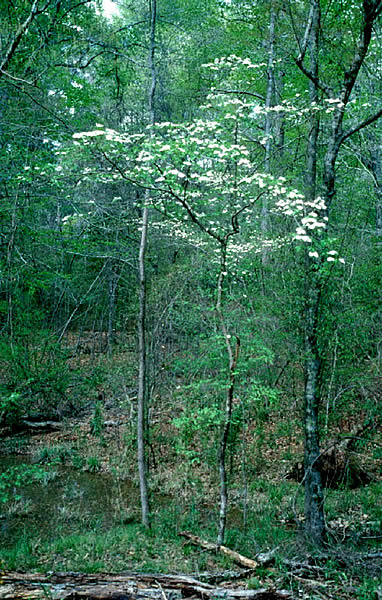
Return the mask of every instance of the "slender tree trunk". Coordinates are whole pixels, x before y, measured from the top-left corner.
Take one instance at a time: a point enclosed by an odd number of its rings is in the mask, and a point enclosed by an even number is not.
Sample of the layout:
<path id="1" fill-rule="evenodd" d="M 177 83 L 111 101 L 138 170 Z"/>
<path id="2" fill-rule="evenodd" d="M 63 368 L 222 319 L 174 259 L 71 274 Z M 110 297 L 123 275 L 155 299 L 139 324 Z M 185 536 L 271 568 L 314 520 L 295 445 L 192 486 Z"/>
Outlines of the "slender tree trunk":
<path id="1" fill-rule="evenodd" d="M 147 409 L 147 388 L 146 331 L 146 284 L 145 259 L 149 218 L 149 192 L 146 192 L 142 218 L 142 229 L 139 256 L 139 314 L 138 325 L 139 347 L 139 368 L 138 391 L 137 442 L 141 505 L 142 522 L 146 527 L 150 527 L 150 518 L 147 477 L 147 460 L 146 443 L 148 434 L 146 417 Z M 150 0 L 150 42 L 148 63 L 151 77 L 148 99 L 148 104 L 151 126 L 155 121 L 154 100 L 156 87 L 155 52 L 155 39 L 157 8 L 155 0 Z"/>
<path id="2" fill-rule="evenodd" d="M 14 334 L 13 317 L 14 291 L 16 278 L 14 277 L 13 270 L 13 261 L 15 240 L 17 229 L 16 210 L 17 212 L 17 201 L 16 199 L 12 212 L 11 229 L 9 239 L 7 245 L 7 269 L 6 290 L 8 311 L 7 318 L 7 332 L 9 336 L 10 345 L 13 351 Z"/>
<path id="3" fill-rule="evenodd" d="M 118 277 L 113 268 L 112 262 L 110 262 L 108 276 L 108 319 L 107 342 L 107 350 L 108 356 L 112 356 L 112 351 L 114 339 L 114 321 L 115 307 L 116 295 L 117 289 Z"/>
<path id="4" fill-rule="evenodd" d="M 276 12 L 274 4 L 274 0 L 271 0 L 268 51 L 267 80 L 267 87 L 265 103 L 266 112 L 265 121 L 265 153 L 264 166 L 266 174 L 271 172 L 271 156 L 273 145 L 271 134 L 273 121 L 272 113 L 270 109 L 273 105 L 275 88 L 274 62 L 275 56 L 275 36 Z M 268 199 L 265 193 L 262 200 L 261 223 L 262 236 L 265 240 L 269 233 L 269 218 Z M 262 262 L 265 266 L 268 262 L 269 250 L 265 245 L 262 251 Z"/>
<path id="5" fill-rule="evenodd" d="M 148 487 L 147 484 L 147 467 L 145 441 L 146 435 L 146 393 L 147 388 L 146 375 L 146 288 L 145 257 L 147 242 L 148 214 L 148 205 L 145 203 L 142 220 L 142 227 L 139 257 L 139 308 L 138 331 L 139 355 L 138 396 L 137 425 L 137 443 L 140 490 L 142 522 L 148 528 L 150 524 L 149 515 Z"/>
<path id="6" fill-rule="evenodd" d="M 150 32 L 149 64 L 151 79 L 148 99 L 148 103 L 150 120 L 150 124 L 153 125 L 155 121 L 155 109 L 154 105 L 156 86 L 157 80 L 156 76 L 155 59 L 155 40 L 156 30 L 157 8 L 157 4 L 156 0 L 149 0 L 150 2 L 151 13 Z"/>
<path id="7" fill-rule="evenodd" d="M 373 175 L 375 193 L 376 195 L 376 204 L 375 208 L 376 220 L 376 229 L 377 241 L 379 245 L 382 245 L 382 167 L 381 152 L 379 148 L 376 143 L 370 154 L 371 155 L 370 162 L 370 169 Z"/>
<path id="8" fill-rule="evenodd" d="M 217 546 L 223 545 L 225 535 L 228 499 L 227 473 L 226 464 L 226 460 L 228 441 L 231 426 L 232 416 L 233 397 L 235 385 L 235 370 L 239 354 L 240 344 L 239 338 L 237 338 L 235 352 L 234 356 L 230 359 L 229 370 L 229 386 L 226 393 L 225 408 L 225 412 L 223 428 L 219 449 L 219 469 L 220 491 L 219 530 L 218 528 Z"/>
<path id="9" fill-rule="evenodd" d="M 38 0 L 34 0 L 29 14 L 25 21 L 21 23 L 12 41 L 9 46 L 6 50 L 4 57 L 0 65 L 0 77 L 6 74 L 6 70 L 16 51 L 22 39 L 27 33 L 31 22 L 35 19 L 39 12 L 38 4 Z"/>
<path id="10" fill-rule="evenodd" d="M 318 325 L 321 291 L 318 275 L 312 266 L 308 274 L 309 280 L 306 298 L 305 323 L 305 382 L 304 405 L 304 434 L 305 438 L 304 455 L 305 477 L 305 528 L 307 536 L 317 543 L 321 543 L 324 538 L 325 529 L 324 512 L 324 500 L 319 459 L 320 455 L 319 418 L 320 392 L 319 387 L 321 360 L 319 349 Z"/>
<path id="11" fill-rule="evenodd" d="M 318 542 L 323 540 L 325 528 L 324 515 L 324 500 L 319 459 L 320 453 L 320 446 L 318 416 L 319 410 L 319 387 L 321 360 L 319 348 L 319 315 L 321 291 L 321 284 L 314 260 L 307 252 L 306 258 L 305 309 L 305 382 L 304 405 L 304 434 L 305 438 L 304 455 L 305 477 L 305 524 L 307 536 Z M 319 116 L 312 114 L 308 142 L 305 179 L 306 199 L 312 203 L 316 196 L 317 164 L 317 144 L 319 132 Z M 320 17 L 320 8 L 317 0 L 312 0 L 312 24 L 309 43 L 310 61 L 310 68 L 314 77 L 318 78 L 318 64 Z M 316 85 L 311 80 L 309 84 L 310 102 L 318 102 L 318 91 Z"/>
<path id="12" fill-rule="evenodd" d="M 277 150 L 278 157 L 282 159 L 284 155 L 285 133 L 285 113 L 282 111 L 278 111 L 275 115 L 274 119 L 275 121 L 274 127 L 275 143 Z M 284 82 L 285 72 L 282 70 L 278 70 L 275 80 L 275 103 L 280 105 L 283 98 Z"/>
<path id="13" fill-rule="evenodd" d="M 236 338 L 236 346 L 234 351 L 231 342 L 231 337 L 228 333 L 222 310 L 222 300 L 223 284 L 226 271 L 226 263 L 227 241 L 225 239 L 221 246 L 221 266 L 218 280 L 216 310 L 220 323 L 222 332 L 225 340 L 229 362 L 229 384 L 226 392 L 224 418 L 223 427 L 219 447 L 218 461 L 219 465 L 220 495 L 219 524 L 217 540 L 217 545 L 221 546 L 224 542 L 226 523 L 228 499 L 227 471 L 226 464 L 226 460 L 228 441 L 231 426 L 232 416 L 233 397 L 235 385 L 235 373 L 239 354 L 240 344 L 239 338 Z"/>

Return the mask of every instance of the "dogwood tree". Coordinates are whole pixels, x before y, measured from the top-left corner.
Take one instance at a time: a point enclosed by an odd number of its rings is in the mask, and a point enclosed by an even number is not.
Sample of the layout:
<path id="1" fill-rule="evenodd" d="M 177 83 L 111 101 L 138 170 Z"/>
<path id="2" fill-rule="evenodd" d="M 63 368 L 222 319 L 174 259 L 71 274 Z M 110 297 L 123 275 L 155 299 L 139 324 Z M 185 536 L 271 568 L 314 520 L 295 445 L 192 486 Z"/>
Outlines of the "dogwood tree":
<path id="1" fill-rule="evenodd" d="M 155 123 L 139 133 L 128 133 L 105 128 L 100 124 L 92 131 L 75 133 L 73 137 L 76 150 L 91 151 L 99 156 L 101 167 L 84 175 L 85 179 L 95 177 L 104 184 L 125 181 L 145 189 L 149 193 L 145 196 L 163 218 L 157 225 L 173 236 L 187 240 L 189 244 L 207 247 L 210 262 L 216 273 L 216 290 L 215 313 L 226 348 L 227 378 L 219 447 L 220 510 L 218 544 L 224 542 L 227 508 L 227 496 L 226 451 L 231 423 L 236 371 L 239 359 L 240 338 L 227 326 L 224 304 L 224 279 L 241 268 L 241 259 L 250 253 L 262 252 L 265 246 L 269 251 L 289 243 L 312 244 L 311 231 L 324 231 L 327 222 L 319 217 L 325 202 L 319 197 L 306 200 L 303 194 L 289 185 L 284 177 L 274 177 L 268 172 L 259 171 L 246 133 L 254 116 L 279 107 L 270 108 L 251 101 L 212 92 L 204 109 L 206 116 L 190 123 Z M 270 209 L 275 216 L 287 221 L 289 225 L 283 234 L 265 240 L 261 231 L 261 200 L 265 195 Z M 249 59 L 232 56 L 218 59 L 207 68 L 218 69 L 223 67 L 256 69 Z M 285 104 L 281 109 L 296 113 L 292 105 Z M 265 143 L 262 131 L 258 143 Z"/>

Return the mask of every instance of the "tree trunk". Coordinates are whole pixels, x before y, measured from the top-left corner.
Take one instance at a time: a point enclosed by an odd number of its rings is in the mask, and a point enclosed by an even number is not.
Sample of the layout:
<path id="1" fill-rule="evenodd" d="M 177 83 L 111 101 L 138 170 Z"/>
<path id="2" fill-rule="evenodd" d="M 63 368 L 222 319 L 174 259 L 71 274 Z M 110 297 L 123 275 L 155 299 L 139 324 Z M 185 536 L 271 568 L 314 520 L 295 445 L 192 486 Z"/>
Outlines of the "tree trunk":
<path id="1" fill-rule="evenodd" d="M 318 344 L 318 317 L 320 301 L 320 284 L 310 270 L 306 302 L 305 323 L 305 381 L 304 404 L 304 434 L 305 438 L 304 455 L 305 477 L 305 527 L 307 536 L 314 541 L 319 544 L 323 541 L 325 529 L 324 516 L 324 499 L 319 460 L 320 452 L 319 425 L 318 421 L 319 409 L 319 383 L 321 362 Z"/>
<path id="2" fill-rule="evenodd" d="M 305 439 L 304 454 L 305 478 L 305 525 L 307 536 L 319 543 L 323 540 L 325 528 L 324 521 L 324 500 L 319 460 L 320 448 L 318 416 L 319 410 L 319 382 L 321 361 L 318 342 L 319 328 L 318 324 L 321 290 L 321 285 L 314 261 L 307 253 L 305 260 L 306 264 L 305 303 L 305 335 L 304 339 L 305 361 L 304 423 L 304 435 Z M 317 163 L 317 145 L 319 130 L 319 118 L 315 113 L 312 117 L 308 140 L 307 159 L 307 166 L 305 176 L 306 199 L 311 202 L 316 198 Z M 311 8 L 312 24 L 309 38 L 310 68 L 314 77 L 318 78 L 318 65 L 320 14 L 319 4 L 317 0 L 312 0 Z M 318 102 L 318 91 L 316 85 L 310 80 L 309 85 L 310 102 Z"/>
<path id="3" fill-rule="evenodd" d="M 227 266 L 226 263 L 227 237 L 221 244 L 221 264 L 217 287 L 217 295 L 216 310 L 220 323 L 222 332 L 226 345 L 229 364 L 229 385 L 226 393 L 224 419 L 219 448 L 218 462 L 219 466 L 220 494 L 219 526 L 217 540 L 217 545 L 221 546 L 224 542 L 226 523 L 228 495 L 226 460 L 227 449 L 229 433 L 231 429 L 233 397 L 235 385 L 235 374 L 238 358 L 240 346 L 240 340 L 236 337 L 236 346 L 234 352 L 231 343 L 231 337 L 228 333 L 224 319 L 222 308 L 222 300 L 223 284 Z"/>
<path id="4" fill-rule="evenodd" d="M 146 382 L 146 290 L 145 257 L 147 243 L 148 209 L 147 203 L 145 203 L 142 220 L 142 227 L 139 257 L 139 307 L 138 330 L 139 358 L 138 393 L 137 422 L 137 443 L 140 490 L 142 521 L 143 525 L 149 528 L 149 508 L 147 478 L 146 449 L 145 447 L 146 427 L 146 391 L 147 387 Z"/>
<path id="5" fill-rule="evenodd" d="M 370 169 L 373 175 L 375 193 L 376 195 L 376 206 L 375 210 L 376 216 L 376 229 L 377 243 L 382 246 L 382 169 L 381 152 L 379 147 L 376 143 L 371 152 Z"/>
<path id="6" fill-rule="evenodd" d="M 271 135 L 273 118 L 270 109 L 273 105 L 274 100 L 275 82 L 274 70 L 275 36 L 276 12 L 273 0 L 270 7 L 270 20 L 269 31 L 268 54 L 267 79 L 267 86 L 265 106 L 266 110 L 265 121 L 265 153 L 264 166 L 266 174 L 271 172 L 271 156 L 273 144 Z M 262 200 L 261 223 L 262 236 L 265 240 L 269 233 L 269 215 L 267 194 L 264 194 Z M 265 245 L 262 251 L 262 264 L 266 265 L 268 261 L 269 248 Z"/>
<path id="7" fill-rule="evenodd" d="M 316 250 L 319 255 L 317 262 L 308 256 L 306 270 L 305 319 L 305 391 L 304 395 L 305 463 L 305 504 L 306 532 L 313 541 L 319 544 L 323 542 L 325 531 L 324 527 L 323 496 L 319 463 L 319 430 L 318 423 L 320 400 L 319 384 L 321 364 L 320 348 L 323 344 L 322 335 L 319 319 L 322 287 L 319 270 L 327 258 L 322 251 L 322 244 L 317 244 Z M 325 141 L 326 151 L 323 162 L 322 193 L 325 207 L 318 211 L 320 218 L 329 222 L 329 211 L 335 192 L 336 175 L 335 168 L 340 147 L 344 140 L 380 117 L 380 111 L 344 133 L 342 129 L 345 111 L 360 70 L 368 51 L 375 22 L 382 11 L 382 2 L 378 0 L 364 0 L 360 9 L 360 30 L 358 42 L 354 47 L 353 59 L 343 71 L 343 80 L 338 82 L 340 91 L 336 95 L 337 105 L 333 113 Z M 320 19 L 320 0 L 311 0 L 310 15 L 306 26 L 304 38 L 299 44 L 300 52 L 296 62 L 304 74 L 309 78 L 311 99 L 318 95 L 319 89 L 332 96 L 331 90 L 320 78 L 318 66 Z M 306 179 L 306 188 L 310 198 L 314 198 L 316 186 L 316 169 L 318 129 L 314 121 L 309 135 Z M 310 54 L 310 68 L 304 67 L 304 59 L 309 48 Z"/>
<path id="8" fill-rule="evenodd" d="M 112 261 L 109 265 L 108 280 L 108 320 L 107 343 L 107 350 L 108 356 L 112 356 L 112 350 L 114 339 L 114 322 L 115 306 L 118 277 L 113 268 Z"/>
<path id="9" fill-rule="evenodd" d="M 142 218 L 142 228 L 139 257 L 139 276 L 140 280 L 139 295 L 139 368 L 138 395 L 137 434 L 139 475 L 142 519 L 142 523 L 148 528 L 150 524 L 147 477 L 147 454 L 146 449 L 147 433 L 147 372 L 146 349 L 146 287 L 145 258 L 149 217 L 149 191 L 145 195 L 145 201 Z M 155 55 L 155 36 L 157 11 L 156 6 L 156 0 L 150 0 L 151 17 L 150 28 L 149 66 L 151 77 L 148 99 L 149 112 L 151 125 L 155 123 L 154 102 L 156 83 L 156 75 L 154 59 Z"/>
<path id="10" fill-rule="evenodd" d="M 285 133 L 285 113 L 282 111 L 278 111 L 274 117 L 274 127 L 275 145 L 277 152 L 278 159 L 283 159 L 284 155 Z M 284 82 L 285 73 L 283 70 L 279 69 L 276 74 L 275 81 L 275 103 L 280 105 L 283 98 Z"/>
<path id="11" fill-rule="evenodd" d="M 15 240 L 17 229 L 17 225 L 16 214 L 17 208 L 16 202 L 12 210 L 11 227 L 9 238 L 7 242 L 7 265 L 6 292 L 8 312 L 7 313 L 7 332 L 9 337 L 10 346 L 13 352 L 14 333 L 13 320 L 14 320 L 13 311 L 14 292 L 15 284 L 15 278 L 13 272 L 13 259 Z"/>

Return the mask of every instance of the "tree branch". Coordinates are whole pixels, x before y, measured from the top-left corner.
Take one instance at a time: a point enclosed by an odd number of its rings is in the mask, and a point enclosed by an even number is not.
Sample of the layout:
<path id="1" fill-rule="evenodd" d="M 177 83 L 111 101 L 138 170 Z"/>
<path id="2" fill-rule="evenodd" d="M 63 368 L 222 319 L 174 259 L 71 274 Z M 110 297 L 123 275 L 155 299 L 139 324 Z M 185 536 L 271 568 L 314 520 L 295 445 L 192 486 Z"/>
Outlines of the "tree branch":
<path id="1" fill-rule="evenodd" d="M 34 83 L 18 77 L 12 75 L 5 70 L 4 69 L 0 69 L 0 74 L 1 74 L 7 77 L 11 80 L 16 82 L 25 84 L 30 86 L 34 86 Z"/>
<path id="2" fill-rule="evenodd" d="M 215 89 L 216 92 L 226 94 L 231 94 L 248 95 L 248 96 L 257 98 L 263 101 L 265 100 L 264 96 L 258 93 L 254 92 L 245 91 L 237 90 L 231 90 Z"/>
<path id="3" fill-rule="evenodd" d="M 12 58 L 24 35 L 27 33 L 29 26 L 33 20 L 40 11 L 38 9 L 38 0 L 34 0 L 31 10 L 27 18 L 19 27 L 12 42 L 8 48 L 4 58 L 0 65 L 0 77 L 2 73 L 3 74 L 8 64 Z"/>
<path id="4" fill-rule="evenodd" d="M 312 2 L 302 42 L 301 43 L 297 33 L 292 11 L 289 2 L 288 7 L 289 16 L 296 41 L 299 48 L 299 55 L 294 58 L 295 63 L 305 76 L 309 78 L 313 82 L 317 89 L 323 91 L 326 95 L 331 96 L 331 88 L 323 82 L 312 72 L 308 69 L 303 64 L 307 49 L 311 30 L 312 29 L 316 8 Z"/>
<path id="5" fill-rule="evenodd" d="M 327 96 L 331 97 L 332 95 L 332 90 L 328 85 L 323 82 L 311 72 L 303 65 L 302 61 L 299 60 L 299 57 L 298 57 L 294 59 L 296 64 L 303 74 L 307 77 L 314 83 L 317 88 L 324 92 Z"/>
<path id="6" fill-rule="evenodd" d="M 344 81 L 340 97 L 342 101 L 346 106 L 358 75 L 359 71 L 366 56 L 370 43 L 374 24 L 378 16 L 382 10 L 382 0 L 363 0 L 363 22 L 360 33 L 359 42 L 355 50 L 352 62 L 348 69 L 344 72 Z"/>
<path id="7" fill-rule="evenodd" d="M 24 94 L 38 106 L 49 114 L 56 120 L 64 126 L 67 131 L 74 132 L 73 128 L 69 126 L 67 122 L 56 113 L 50 109 L 37 99 L 31 94 L 21 87 L 15 84 L 12 84 L 15 88 Z M 29 82 L 24 82 L 27 83 Z"/>
<path id="8" fill-rule="evenodd" d="M 300 49 L 300 53 L 296 60 L 301 63 L 302 63 L 304 59 L 306 52 L 308 43 L 313 22 L 315 7 L 312 2 L 310 9 L 308 20 L 306 27 L 302 44 L 301 45 L 295 31 L 296 40 Z M 293 19 L 292 22 L 293 24 Z"/>
<path id="9" fill-rule="evenodd" d="M 343 133 L 340 139 L 339 144 L 341 145 L 345 140 L 365 127 L 378 120 L 382 115 L 382 109 L 381 109 L 363 121 L 356 126 L 348 130 L 347 132 Z"/>

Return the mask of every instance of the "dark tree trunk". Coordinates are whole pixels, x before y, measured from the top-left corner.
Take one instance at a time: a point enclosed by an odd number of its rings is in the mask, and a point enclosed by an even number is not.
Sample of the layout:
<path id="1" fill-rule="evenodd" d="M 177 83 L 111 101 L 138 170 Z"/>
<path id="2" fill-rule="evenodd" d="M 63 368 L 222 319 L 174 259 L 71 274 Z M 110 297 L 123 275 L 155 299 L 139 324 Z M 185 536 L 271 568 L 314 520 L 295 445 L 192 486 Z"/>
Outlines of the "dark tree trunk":
<path id="1" fill-rule="evenodd" d="M 307 536 L 319 543 L 324 537 L 324 502 L 319 461 L 320 447 L 318 418 L 319 406 L 319 383 L 321 362 L 318 342 L 319 328 L 318 324 L 321 292 L 320 285 L 320 280 L 315 267 L 314 260 L 307 253 L 306 258 L 305 313 L 305 382 L 304 405 L 304 434 L 305 440 L 304 455 L 305 477 L 305 524 Z M 315 113 L 311 120 L 308 142 L 307 155 L 307 166 L 305 177 L 306 199 L 311 202 L 316 198 L 317 165 L 317 146 L 319 131 L 319 118 Z M 318 77 L 319 32 L 320 28 L 320 8 L 317 0 L 312 0 L 311 9 L 312 24 L 308 44 L 310 55 L 310 68 L 314 78 Z M 316 85 L 310 80 L 309 85 L 310 102 L 318 102 L 318 90 Z"/>
<path id="2" fill-rule="evenodd" d="M 324 499 L 319 459 L 320 455 L 320 443 L 318 418 L 320 397 L 319 386 L 321 361 L 318 343 L 318 317 L 320 301 L 320 282 L 315 281 L 314 274 L 310 272 L 309 290 L 307 291 L 305 319 L 305 382 L 304 405 L 304 433 L 305 439 L 304 456 L 305 478 L 305 527 L 307 536 L 318 544 L 323 541 L 325 529 L 324 518 Z"/>
<path id="3" fill-rule="evenodd" d="M 378 244 L 382 246 L 382 168 L 381 151 L 378 145 L 376 143 L 371 152 L 370 165 L 370 169 L 373 175 L 375 193 L 376 195 L 376 205 L 375 209 L 376 217 L 376 232 Z"/>
<path id="4" fill-rule="evenodd" d="M 265 119 L 265 153 L 264 166 L 266 174 L 271 172 L 271 156 L 273 144 L 271 135 L 273 120 L 271 109 L 274 103 L 275 81 L 274 67 L 275 49 L 275 41 L 276 11 L 274 1 L 272 0 L 270 7 L 270 20 L 269 29 L 268 52 L 267 81 L 267 87 L 265 103 L 266 112 Z M 269 234 L 269 211 L 267 194 L 264 194 L 262 200 L 261 223 L 261 228 L 263 239 L 266 239 Z M 264 266 L 268 263 L 269 248 L 264 246 L 262 252 L 262 262 Z"/>
<path id="5" fill-rule="evenodd" d="M 322 245 L 316 244 L 320 254 L 316 262 L 312 256 L 306 256 L 305 323 L 305 382 L 304 405 L 305 455 L 305 507 L 306 533 L 312 541 L 319 544 L 323 542 L 325 533 L 324 520 L 324 502 L 319 461 L 320 451 L 319 425 L 321 356 L 319 351 L 322 344 L 322 328 L 319 320 L 322 289 L 322 285 L 319 270 L 326 258 L 322 253 Z M 329 211 L 335 192 L 336 175 L 335 169 L 340 147 L 343 141 L 362 128 L 368 125 L 380 116 L 381 111 L 344 133 L 342 129 L 344 116 L 351 93 L 368 50 L 375 21 L 382 11 L 382 0 L 364 0 L 361 10 L 361 26 L 358 42 L 355 46 L 352 60 L 343 72 L 343 80 L 338 82 L 340 91 L 336 96 L 339 102 L 333 114 L 325 143 L 327 149 L 324 157 L 321 194 L 326 206 L 319 211 L 319 217 L 329 222 Z M 320 40 L 320 0 L 311 0 L 310 12 L 303 40 L 299 42 L 300 53 L 296 60 L 297 64 L 310 81 L 310 100 L 316 102 L 320 89 L 331 96 L 331 90 L 320 78 L 318 61 Z M 307 166 L 305 178 L 307 199 L 314 199 L 316 195 L 317 144 L 319 132 L 318 121 L 313 119 L 308 142 Z M 304 66 L 304 59 L 309 52 L 310 58 L 310 67 Z"/>
<path id="6" fill-rule="evenodd" d="M 108 317 L 107 340 L 107 352 L 110 357 L 112 355 L 112 351 L 114 339 L 114 323 L 115 307 L 117 287 L 118 281 L 118 277 L 113 268 L 112 262 L 109 266 L 108 279 Z"/>
<path id="7" fill-rule="evenodd" d="M 236 348 L 233 350 L 231 342 L 231 337 L 227 330 L 222 309 L 222 302 L 223 284 L 227 266 L 226 264 L 227 242 L 227 236 L 221 244 L 221 261 L 219 277 L 218 276 L 216 310 L 227 349 L 227 354 L 229 362 L 229 384 L 226 392 L 224 418 L 218 456 L 220 488 L 220 499 L 219 522 L 217 541 L 217 545 L 220 546 L 224 543 L 228 500 L 227 474 L 226 461 L 227 449 L 232 417 L 233 396 L 235 387 L 235 373 L 239 354 L 240 342 L 236 337 Z"/>

